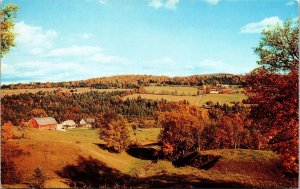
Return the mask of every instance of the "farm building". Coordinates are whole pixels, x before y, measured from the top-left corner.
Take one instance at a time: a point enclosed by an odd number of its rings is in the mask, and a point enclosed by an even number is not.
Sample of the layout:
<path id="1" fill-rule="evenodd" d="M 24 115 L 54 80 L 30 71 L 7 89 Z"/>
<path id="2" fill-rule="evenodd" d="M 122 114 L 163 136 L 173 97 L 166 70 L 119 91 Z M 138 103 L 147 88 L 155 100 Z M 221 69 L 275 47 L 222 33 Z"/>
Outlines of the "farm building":
<path id="1" fill-rule="evenodd" d="M 77 124 L 72 120 L 67 120 L 63 122 L 62 125 L 66 128 L 70 129 L 75 128 Z"/>
<path id="2" fill-rule="evenodd" d="M 219 94 L 220 92 L 215 90 L 211 90 L 210 93 L 211 94 Z"/>
<path id="3" fill-rule="evenodd" d="M 36 128 L 43 130 L 55 130 L 57 125 L 57 124 L 56 120 L 52 117 L 42 117 L 40 118 L 32 118 L 32 119 L 28 121 L 28 125 L 33 127 Z"/>
<path id="4" fill-rule="evenodd" d="M 198 95 L 203 95 L 204 92 L 202 90 L 198 89 L 197 94 Z"/>
<path id="5" fill-rule="evenodd" d="M 66 131 L 64 125 L 62 124 L 57 124 L 56 129 L 58 131 Z"/>
<path id="6" fill-rule="evenodd" d="M 227 89 L 231 87 L 230 85 L 226 84 L 218 84 L 217 87 L 223 88 Z"/>
<path id="7" fill-rule="evenodd" d="M 222 94 L 232 94 L 234 92 L 231 90 L 222 90 Z"/>
<path id="8" fill-rule="evenodd" d="M 85 127 L 92 128 L 92 127 L 95 122 L 95 118 L 83 118 L 82 120 L 81 118 L 80 125 Z"/>

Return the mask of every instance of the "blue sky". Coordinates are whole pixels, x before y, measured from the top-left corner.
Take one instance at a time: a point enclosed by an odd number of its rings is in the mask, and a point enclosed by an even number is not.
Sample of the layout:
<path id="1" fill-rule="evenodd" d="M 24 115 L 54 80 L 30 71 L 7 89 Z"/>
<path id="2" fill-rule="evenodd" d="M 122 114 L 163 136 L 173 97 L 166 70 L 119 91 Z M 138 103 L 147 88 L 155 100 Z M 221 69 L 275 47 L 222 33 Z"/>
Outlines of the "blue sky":
<path id="1" fill-rule="evenodd" d="M 298 5 L 298 0 L 29 0 L 3 0 L 3 4 L 12 3 L 20 6 L 16 21 L 16 31 L 18 35 L 16 39 L 17 47 L 12 49 L 2 60 L 2 84 L 35 81 L 66 81 L 121 74 L 144 74 L 178 76 L 211 73 L 227 73 L 242 74 L 247 73 L 256 67 L 257 56 L 253 53 L 253 49 L 259 42 L 261 30 L 269 25 L 280 24 L 287 18 L 295 19 L 298 15 L 297 9 Z"/>

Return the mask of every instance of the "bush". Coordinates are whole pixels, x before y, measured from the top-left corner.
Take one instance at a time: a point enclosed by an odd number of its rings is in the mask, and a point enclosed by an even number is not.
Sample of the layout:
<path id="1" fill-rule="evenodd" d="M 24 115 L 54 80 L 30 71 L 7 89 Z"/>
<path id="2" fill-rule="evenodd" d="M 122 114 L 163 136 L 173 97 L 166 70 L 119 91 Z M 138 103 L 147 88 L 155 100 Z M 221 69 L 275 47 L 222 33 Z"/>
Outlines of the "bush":
<path id="1" fill-rule="evenodd" d="M 43 168 L 38 167 L 36 168 L 35 168 L 32 175 L 33 177 L 34 181 L 31 185 L 32 187 L 37 188 L 43 188 L 45 183 L 47 179 L 47 177 L 43 170 L 41 169 Z"/>
<path id="2" fill-rule="evenodd" d="M 15 163 L 11 160 L 7 159 L 9 158 L 3 158 L 2 156 L 1 163 L 1 180 L 2 184 L 17 184 L 21 182 L 21 173 L 17 171 Z"/>

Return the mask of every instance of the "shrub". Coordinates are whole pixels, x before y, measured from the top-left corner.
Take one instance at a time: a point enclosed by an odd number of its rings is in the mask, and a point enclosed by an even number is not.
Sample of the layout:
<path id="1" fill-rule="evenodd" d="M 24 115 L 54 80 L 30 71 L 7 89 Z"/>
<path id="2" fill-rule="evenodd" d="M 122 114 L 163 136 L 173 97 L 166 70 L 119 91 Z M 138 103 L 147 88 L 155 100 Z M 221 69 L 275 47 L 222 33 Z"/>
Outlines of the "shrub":
<path id="1" fill-rule="evenodd" d="M 35 168 L 32 175 L 34 180 L 32 184 L 31 183 L 32 187 L 37 188 L 43 188 L 45 183 L 47 179 L 47 177 L 45 173 L 42 169 L 43 168 L 38 167 L 36 168 Z"/>
<path id="2" fill-rule="evenodd" d="M 16 184 L 20 183 L 21 179 L 21 173 L 17 171 L 15 163 L 7 158 L 2 157 L 1 162 L 1 180 L 2 184 Z"/>

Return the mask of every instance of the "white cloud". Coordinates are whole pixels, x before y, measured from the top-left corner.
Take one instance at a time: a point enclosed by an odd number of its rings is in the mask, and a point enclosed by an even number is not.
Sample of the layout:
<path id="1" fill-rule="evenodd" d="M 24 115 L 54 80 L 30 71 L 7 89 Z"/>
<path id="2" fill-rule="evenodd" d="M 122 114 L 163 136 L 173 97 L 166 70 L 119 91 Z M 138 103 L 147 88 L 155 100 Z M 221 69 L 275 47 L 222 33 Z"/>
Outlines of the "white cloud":
<path id="1" fill-rule="evenodd" d="M 157 9 L 162 7 L 163 6 L 163 2 L 162 4 L 161 0 L 152 0 L 149 4 L 149 6 L 154 8 Z"/>
<path id="2" fill-rule="evenodd" d="M 87 61 L 98 62 L 106 63 L 119 62 L 123 62 L 125 59 L 122 58 L 117 56 L 113 56 L 107 55 L 100 53 L 98 54 L 96 54 L 88 58 L 87 57 Z"/>
<path id="3" fill-rule="evenodd" d="M 294 1 L 288 1 L 290 2 L 286 2 L 285 5 L 288 6 L 293 6 L 295 4 Z"/>
<path id="4" fill-rule="evenodd" d="M 103 5 L 107 3 L 107 0 L 99 0 L 98 2 Z"/>
<path id="5" fill-rule="evenodd" d="M 180 0 L 169 0 L 165 3 L 165 7 L 168 9 L 176 9 L 176 5 L 178 4 Z"/>
<path id="6" fill-rule="evenodd" d="M 181 0 L 151 0 L 151 3 L 150 1 L 149 6 L 154 8 L 156 9 L 163 8 L 173 10 L 175 10 L 177 5 L 180 1 Z"/>
<path id="7" fill-rule="evenodd" d="M 94 37 L 94 35 L 90 33 L 83 33 L 79 36 L 83 39 L 90 39 Z"/>
<path id="8" fill-rule="evenodd" d="M 298 1 L 300 0 L 290 0 L 284 4 L 287 6 L 292 6 L 300 2 Z"/>
<path id="9" fill-rule="evenodd" d="M 34 26 L 27 24 L 23 21 L 19 22 L 17 22 L 15 26 L 15 30 L 17 34 L 16 41 L 17 46 L 21 46 L 19 47 L 24 49 L 31 53 L 36 54 L 43 52 L 45 49 L 50 48 L 53 46 L 53 41 L 58 35 L 57 31 L 51 30 L 45 30 L 42 28 L 38 26 Z"/>
<path id="10" fill-rule="evenodd" d="M 61 58 L 64 57 L 73 57 L 77 58 L 80 57 L 84 57 L 84 61 L 93 62 L 110 63 L 117 62 L 121 62 L 125 61 L 125 59 L 117 56 L 107 55 L 103 53 L 103 49 L 97 46 L 80 46 L 74 45 L 72 46 L 63 48 L 59 48 L 51 50 L 46 56 L 47 57 Z"/>
<path id="11" fill-rule="evenodd" d="M 250 72 L 248 71 L 252 69 L 244 65 L 236 66 L 238 65 L 230 64 L 226 63 L 220 60 L 216 60 L 207 59 L 200 61 L 198 64 L 194 69 L 199 70 L 199 72 L 204 73 L 245 73 Z"/>
<path id="12" fill-rule="evenodd" d="M 103 5 L 107 4 L 108 0 L 84 0 L 87 2 L 95 2 L 100 4 Z"/>
<path id="13" fill-rule="evenodd" d="M 266 18 L 258 22 L 256 22 L 250 23 L 242 27 L 240 32 L 243 33 L 259 33 L 264 29 L 265 29 L 269 26 L 275 25 L 278 24 L 282 24 L 283 22 L 279 17 L 275 16 L 267 18 Z"/>
<path id="14" fill-rule="evenodd" d="M 206 2 L 212 5 L 216 5 L 221 1 L 219 0 L 203 0 Z"/>
<path id="15" fill-rule="evenodd" d="M 88 71 L 86 66 L 81 65 L 80 63 L 74 62 L 56 62 L 51 61 L 51 62 L 42 60 L 44 61 L 28 61 L 15 63 L 12 65 L 13 69 L 9 68 L 12 66 L 5 64 L 3 67 L 3 77 L 4 81 L 11 83 L 10 78 L 12 78 L 18 82 L 39 81 L 53 81 L 70 80 L 79 75 L 86 74 L 85 71 Z"/>
<path id="16" fill-rule="evenodd" d="M 44 60 L 34 60 L 28 61 L 16 62 L 12 64 L 3 64 L 2 81 L 3 84 L 14 83 L 27 83 L 33 81 L 45 82 L 48 81 L 52 82 L 59 81 L 66 81 L 86 79 L 95 77 L 111 75 L 119 74 L 124 73 L 124 67 L 120 66 L 119 67 L 119 63 L 113 64 L 109 66 L 104 66 L 96 62 L 90 62 L 88 66 L 80 61 L 76 61 Z"/>
<path id="17" fill-rule="evenodd" d="M 80 46 L 74 45 L 69 47 L 63 48 L 59 48 L 51 50 L 46 56 L 49 57 L 55 57 L 72 56 L 86 56 L 93 55 L 93 54 L 101 52 L 103 50 L 99 47 L 95 46 Z"/>
<path id="18" fill-rule="evenodd" d="M 162 66 L 171 65 L 175 63 L 175 61 L 170 57 L 166 57 L 168 56 L 164 57 L 158 59 L 152 60 L 145 62 L 145 65 L 152 67 L 153 66 Z"/>

